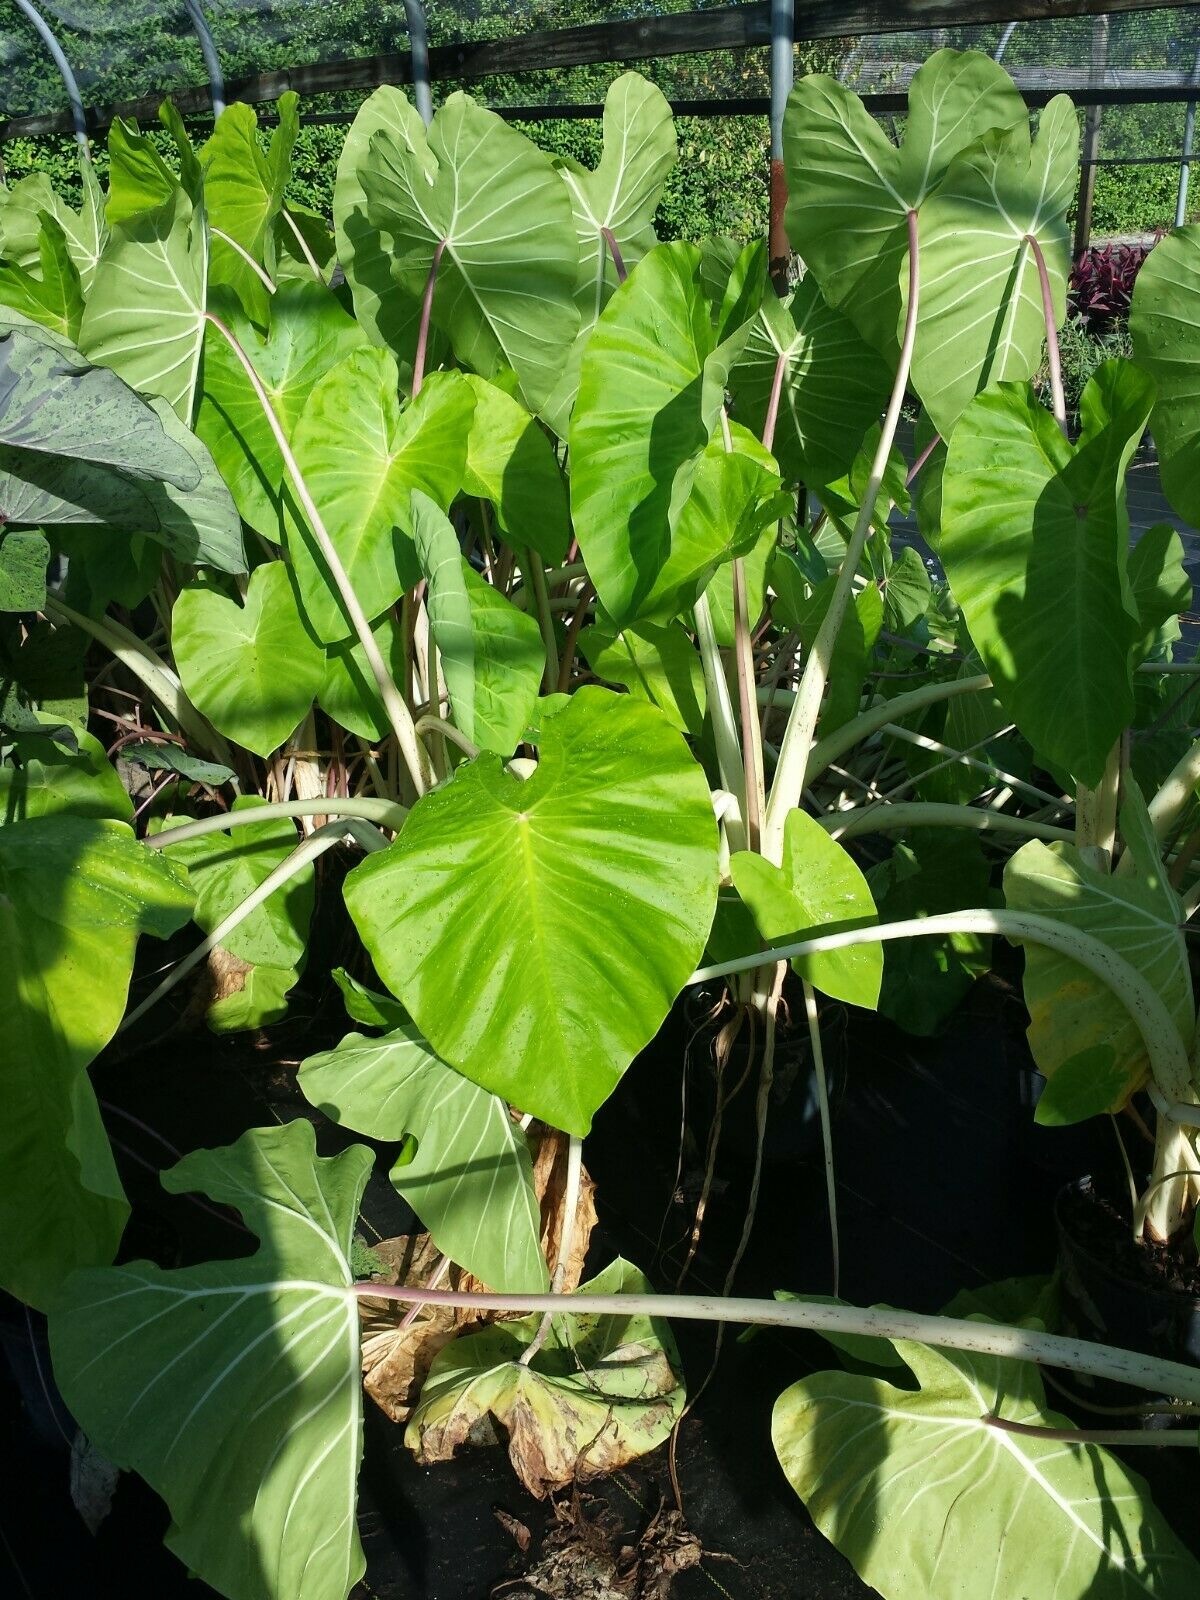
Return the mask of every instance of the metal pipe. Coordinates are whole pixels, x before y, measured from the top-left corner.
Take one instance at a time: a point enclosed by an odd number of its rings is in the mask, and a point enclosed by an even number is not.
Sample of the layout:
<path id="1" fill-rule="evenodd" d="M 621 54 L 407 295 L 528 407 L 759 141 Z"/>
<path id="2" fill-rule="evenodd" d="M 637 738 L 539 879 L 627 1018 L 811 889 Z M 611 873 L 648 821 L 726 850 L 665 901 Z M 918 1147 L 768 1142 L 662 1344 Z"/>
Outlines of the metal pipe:
<path id="1" fill-rule="evenodd" d="M 86 116 L 78 84 L 70 64 L 53 31 L 31 0 L 16 0 L 16 4 L 37 31 L 61 76 L 69 102 L 76 141 L 85 160 L 91 162 L 91 153 Z"/>
<path id="2" fill-rule="evenodd" d="M 1186 106 L 1184 131 L 1175 214 L 1175 227 L 1184 226 L 1186 216 L 1191 160 L 1194 144 L 1197 105 L 1195 100 L 1189 100 Z M 1193 68 L 1192 79 L 1193 84 L 1200 84 L 1200 51 L 1198 49 Z"/>
<path id="3" fill-rule="evenodd" d="M 431 123 L 433 116 L 426 21 L 423 0 L 404 0 L 409 37 L 412 77 L 415 103 L 419 114 L 427 126 Z"/>
<path id="4" fill-rule="evenodd" d="M 787 191 L 783 157 L 783 127 L 785 108 L 794 82 L 794 0 L 771 0 L 770 117 L 770 199 L 768 248 L 769 270 L 776 290 L 781 296 L 787 292 L 790 251 L 784 224 Z"/>
<path id="5" fill-rule="evenodd" d="M 219 118 L 225 108 L 223 72 L 213 34 L 199 0 L 183 0 L 184 7 L 197 35 L 209 80 L 211 99 L 214 119 Z"/>
<path id="6" fill-rule="evenodd" d="M 993 57 L 994 61 L 999 65 L 1002 61 L 1005 51 L 1018 24 L 1016 21 L 1010 21 L 1005 26 Z"/>

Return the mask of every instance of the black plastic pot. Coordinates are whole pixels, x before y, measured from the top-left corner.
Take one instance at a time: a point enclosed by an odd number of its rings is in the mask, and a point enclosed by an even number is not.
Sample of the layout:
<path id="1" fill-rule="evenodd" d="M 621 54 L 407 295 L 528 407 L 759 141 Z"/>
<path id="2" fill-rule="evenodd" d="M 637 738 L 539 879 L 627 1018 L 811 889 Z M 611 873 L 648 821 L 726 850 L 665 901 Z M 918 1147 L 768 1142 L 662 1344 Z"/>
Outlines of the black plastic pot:
<path id="1" fill-rule="evenodd" d="M 1064 1186 L 1056 1199 L 1055 1212 L 1064 1305 L 1068 1315 L 1079 1331 L 1097 1340 L 1158 1357 L 1200 1365 L 1200 1298 L 1186 1291 L 1156 1286 L 1134 1277 L 1080 1239 L 1068 1213 L 1069 1202 L 1093 1190 L 1090 1176 Z"/>

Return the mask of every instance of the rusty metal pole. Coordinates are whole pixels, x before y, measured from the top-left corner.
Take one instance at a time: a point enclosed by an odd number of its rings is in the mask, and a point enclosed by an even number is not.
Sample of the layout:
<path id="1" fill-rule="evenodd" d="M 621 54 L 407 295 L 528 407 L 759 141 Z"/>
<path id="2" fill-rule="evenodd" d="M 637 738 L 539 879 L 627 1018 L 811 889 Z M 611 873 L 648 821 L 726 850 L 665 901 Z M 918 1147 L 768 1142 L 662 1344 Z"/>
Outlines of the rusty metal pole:
<path id="1" fill-rule="evenodd" d="M 782 295 L 787 292 L 790 249 L 784 225 L 784 213 L 787 197 L 787 188 L 783 160 L 783 117 L 794 76 L 794 0 L 772 0 L 771 19 L 772 32 L 770 78 L 771 89 L 770 132 L 770 181 L 768 251 L 770 276 L 777 292 Z"/>

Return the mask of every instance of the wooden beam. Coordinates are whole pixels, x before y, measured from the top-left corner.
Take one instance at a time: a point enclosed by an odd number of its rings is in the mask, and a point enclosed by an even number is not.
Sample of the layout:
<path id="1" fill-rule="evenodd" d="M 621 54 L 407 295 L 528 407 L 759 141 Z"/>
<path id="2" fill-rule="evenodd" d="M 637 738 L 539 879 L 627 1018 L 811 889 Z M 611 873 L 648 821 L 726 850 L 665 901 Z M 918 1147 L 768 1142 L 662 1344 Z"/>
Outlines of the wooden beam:
<path id="1" fill-rule="evenodd" d="M 770 0 L 754 0 L 743 5 L 528 34 L 509 39 L 441 45 L 429 51 L 431 79 L 438 82 L 610 62 L 633 62 L 687 53 L 768 46 Z M 1195 0 L 975 0 L 968 6 L 965 0 L 797 0 L 796 40 L 830 38 L 1012 20 L 1038 20 L 1185 6 Z M 373 57 L 302 65 L 258 74 L 227 84 L 227 100 L 261 104 L 292 88 L 303 97 L 339 92 L 367 93 L 382 83 L 405 84 L 412 80 L 407 52 L 394 52 Z M 94 133 L 105 129 L 117 115 L 152 120 L 164 96 L 162 91 L 114 105 L 87 109 L 88 128 Z M 71 131 L 70 116 L 45 113 L 0 121 L 0 139 Z M 196 86 L 176 90 L 170 95 L 183 116 L 201 116 L 211 111 L 208 88 Z"/>

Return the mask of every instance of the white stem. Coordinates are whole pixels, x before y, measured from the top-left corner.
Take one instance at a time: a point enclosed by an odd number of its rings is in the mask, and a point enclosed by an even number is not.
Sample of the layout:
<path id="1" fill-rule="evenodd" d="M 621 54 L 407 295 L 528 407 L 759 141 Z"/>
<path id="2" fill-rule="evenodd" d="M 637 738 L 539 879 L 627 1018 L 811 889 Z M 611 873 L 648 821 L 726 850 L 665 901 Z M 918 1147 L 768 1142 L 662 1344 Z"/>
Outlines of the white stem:
<path id="1" fill-rule="evenodd" d="M 277 286 L 266 271 L 244 247 L 223 230 L 210 224 L 210 231 L 213 237 L 219 239 L 238 254 L 249 268 L 259 279 L 269 294 L 276 294 Z"/>
<path id="2" fill-rule="evenodd" d="M 843 811 L 824 814 L 816 819 L 835 838 L 843 841 L 876 832 L 892 832 L 914 827 L 936 826 L 968 829 L 983 832 L 1005 832 L 1027 837 L 1072 842 L 1073 834 L 1070 830 L 1030 819 L 1001 812 L 937 802 L 912 802 L 861 806 Z"/>
<path id="3" fill-rule="evenodd" d="M 778 865 L 782 859 L 784 827 L 788 813 L 799 804 L 804 788 L 818 718 L 836 641 L 846 613 L 858 567 L 871 528 L 907 388 L 916 334 L 919 288 L 916 213 L 908 213 L 909 252 L 908 302 L 900 357 L 871 472 L 828 608 L 807 658 L 784 735 L 767 808 L 761 848 L 766 859 Z"/>
<path id="4" fill-rule="evenodd" d="M 272 820 L 323 815 L 331 818 L 359 818 L 399 832 L 407 815 L 407 809 L 397 803 L 372 797 L 361 796 L 356 798 L 332 797 L 293 800 L 252 807 L 196 819 L 147 837 L 143 840 L 149 847 L 157 849 L 208 834 Z"/>
<path id="5" fill-rule="evenodd" d="M 182 959 L 146 999 L 125 1017 L 117 1033 L 124 1032 L 146 1013 L 219 945 L 233 931 L 277 890 L 323 853 L 337 844 L 350 831 L 365 850 L 372 851 L 386 847 L 386 841 L 372 828 L 359 824 L 352 819 L 328 824 L 313 832 L 232 911 L 217 926 L 198 946 Z"/>
<path id="6" fill-rule="evenodd" d="M 271 429 L 287 471 L 347 615 L 362 646 L 418 796 L 422 795 L 430 785 L 429 761 L 414 728 L 413 719 L 388 670 L 369 623 L 305 481 L 264 385 L 238 340 L 219 318 L 207 311 L 205 318 L 226 340 L 244 370 Z"/>
<path id="7" fill-rule="evenodd" d="M 999 935 L 1015 942 L 1026 941 L 1047 946 L 1069 956 L 1107 984 L 1126 1007 L 1144 1039 L 1157 1085 L 1168 1098 L 1194 1103 L 1188 1057 L 1179 1033 L 1159 994 L 1133 966 L 1102 941 L 1040 914 L 979 908 L 824 934 L 698 969 L 687 982 L 694 984 L 757 968 L 769 961 L 794 960 L 797 956 L 913 937 L 934 937 L 963 932 Z"/>
<path id="8" fill-rule="evenodd" d="M 718 761 L 723 788 L 740 798 L 746 794 L 746 779 L 738 725 L 715 632 L 707 593 L 699 595 L 694 607 L 695 625 L 706 685 L 708 709 L 712 721 Z M 731 816 L 725 820 L 732 852 L 746 849 L 745 821 L 740 815 L 735 822 Z"/>
<path id="9" fill-rule="evenodd" d="M 433 1291 L 365 1282 L 348 1293 L 430 1304 L 524 1314 L 544 1313 L 631 1316 L 808 1329 L 829 1333 L 910 1340 L 940 1348 L 967 1350 L 1004 1359 L 1026 1360 L 1100 1377 L 1190 1402 L 1200 1402 L 1200 1370 L 1195 1366 L 1029 1328 L 894 1310 L 812 1302 L 747 1299 L 713 1296 L 590 1294 L 581 1296 L 480 1294 L 443 1290 Z"/>
<path id="10" fill-rule="evenodd" d="M 282 210 L 282 216 L 292 232 L 306 261 L 318 282 L 324 283 L 324 276 L 304 237 L 302 232 L 285 205 Z"/>

